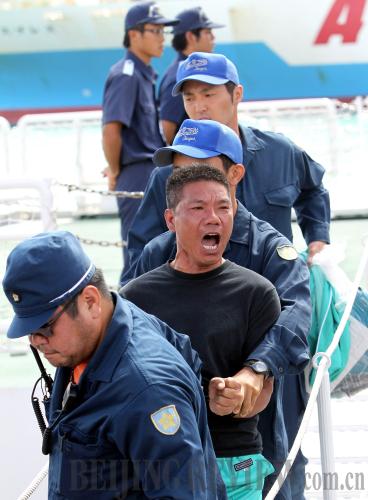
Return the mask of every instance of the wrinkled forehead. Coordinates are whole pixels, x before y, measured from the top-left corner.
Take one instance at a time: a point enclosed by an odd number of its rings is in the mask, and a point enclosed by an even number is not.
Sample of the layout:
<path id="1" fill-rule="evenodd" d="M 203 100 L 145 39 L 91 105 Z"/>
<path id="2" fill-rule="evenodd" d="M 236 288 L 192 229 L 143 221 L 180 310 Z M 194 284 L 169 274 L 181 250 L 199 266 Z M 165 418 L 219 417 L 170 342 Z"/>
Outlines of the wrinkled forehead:
<path id="1" fill-rule="evenodd" d="M 182 201 L 193 203 L 191 202 L 212 203 L 219 203 L 225 201 L 230 201 L 229 193 L 226 187 L 222 183 L 212 180 L 199 179 L 187 183 L 183 186 L 180 197 Z"/>

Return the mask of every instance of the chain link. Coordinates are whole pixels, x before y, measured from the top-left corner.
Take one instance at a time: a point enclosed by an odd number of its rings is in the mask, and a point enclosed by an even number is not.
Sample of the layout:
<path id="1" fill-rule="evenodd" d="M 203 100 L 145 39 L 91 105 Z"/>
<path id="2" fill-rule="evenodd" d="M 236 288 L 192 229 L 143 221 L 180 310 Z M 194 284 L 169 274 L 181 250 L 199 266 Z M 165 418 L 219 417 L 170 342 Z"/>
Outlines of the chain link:
<path id="1" fill-rule="evenodd" d="M 142 192 L 115 191 L 98 190 L 93 188 L 83 187 L 74 184 L 62 183 L 55 180 L 55 184 L 68 189 L 69 192 L 76 191 L 80 191 L 85 192 L 91 194 L 99 194 L 105 196 L 111 196 L 133 198 L 142 198 L 144 193 Z M 127 241 L 122 241 L 112 242 L 104 240 L 96 240 L 88 238 L 83 238 L 77 235 L 76 236 L 81 243 L 88 245 L 96 245 L 102 247 L 113 247 L 122 248 L 127 246 Z"/>
<path id="2" fill-rule="evenodd" d="M 84 187 L 73 184 L 66 183 L 62 183 L 55 180 L 55 184 L 68 189 L 69 192 L 76 191 L 80 191 L 85 192 L 91 194 L 99 194 L 103 196 L 114 196 L 120 198 L 126 198 L 141 199 L 145 193 L 141 191 L 132 192 L 126 191 L 119 191 L 99 190 L 87 187 Z"/>
<path id="3" fill-rule="evenodd" d="M 76 236 L 80 242 L 85 244 L 88 245 L 96 245 L 102 247 L 114 247 L 121 248 L 127 246 L 127 245 L 126 241 L 122 241 L 112 242 L 104 240 L 95 240 L 87 238 L 83 238 L 78 235 L 76 235 Z"/>

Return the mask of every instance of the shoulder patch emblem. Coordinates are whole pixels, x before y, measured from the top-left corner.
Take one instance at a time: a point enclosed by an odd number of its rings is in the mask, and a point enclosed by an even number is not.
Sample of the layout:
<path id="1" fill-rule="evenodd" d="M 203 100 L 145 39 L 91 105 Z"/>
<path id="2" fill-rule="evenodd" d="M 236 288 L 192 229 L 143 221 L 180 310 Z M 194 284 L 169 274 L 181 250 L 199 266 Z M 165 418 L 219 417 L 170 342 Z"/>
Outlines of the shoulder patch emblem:
<path id="1" fill-rule="evenodd" d="M 158 410 L 150 415 L 152 423 L 159 432 L 166 435 L 173 435 L 177 432 L 180 427 L 180 417 L 176 409 L 175 405 L 169 405 L 164 407 L 163 407 Z"/>
<path id="2" fill-rule="evenodd" d="M 280 257 L 285 260 L 296 260 L 298 257 L 298 253 L 294 246 L 292 245 L 283 245 L 279 247 L 278 246 L 276 250 L 279 256 Z"/>
<path id="3" fill-rule="evenodd" d="M 122 70 L 122 73 L 125 75 L 132 76 L 134 72 L 134 61 L 127 59 L 124 63 Z"/>

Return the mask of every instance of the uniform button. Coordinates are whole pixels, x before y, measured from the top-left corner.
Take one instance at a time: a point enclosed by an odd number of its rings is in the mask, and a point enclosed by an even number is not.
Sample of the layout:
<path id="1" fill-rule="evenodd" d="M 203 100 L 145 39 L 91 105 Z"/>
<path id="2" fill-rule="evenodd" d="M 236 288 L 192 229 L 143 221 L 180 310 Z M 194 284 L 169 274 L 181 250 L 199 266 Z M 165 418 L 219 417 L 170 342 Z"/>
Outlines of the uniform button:
<path id="1" fill-rule="evenodd" d="M 283 373 L 284 371 L 285 370 L 281 367 L 278 368 L 279 373 Z"/>

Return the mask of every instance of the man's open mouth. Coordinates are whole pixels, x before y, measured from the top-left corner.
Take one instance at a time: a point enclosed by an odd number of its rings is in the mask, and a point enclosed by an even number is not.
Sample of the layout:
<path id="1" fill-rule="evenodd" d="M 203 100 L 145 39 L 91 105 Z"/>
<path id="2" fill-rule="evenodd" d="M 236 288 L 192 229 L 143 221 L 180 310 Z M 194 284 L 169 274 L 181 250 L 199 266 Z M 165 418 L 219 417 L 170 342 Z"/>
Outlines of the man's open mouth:
<path id="1" fill-rule="evenodd" d="M 206 233 L 202 239 L 202 245 L 206 250 L 213 251 L 217 249 L 220 241 L 220 235 L 217 233 Z"/>

